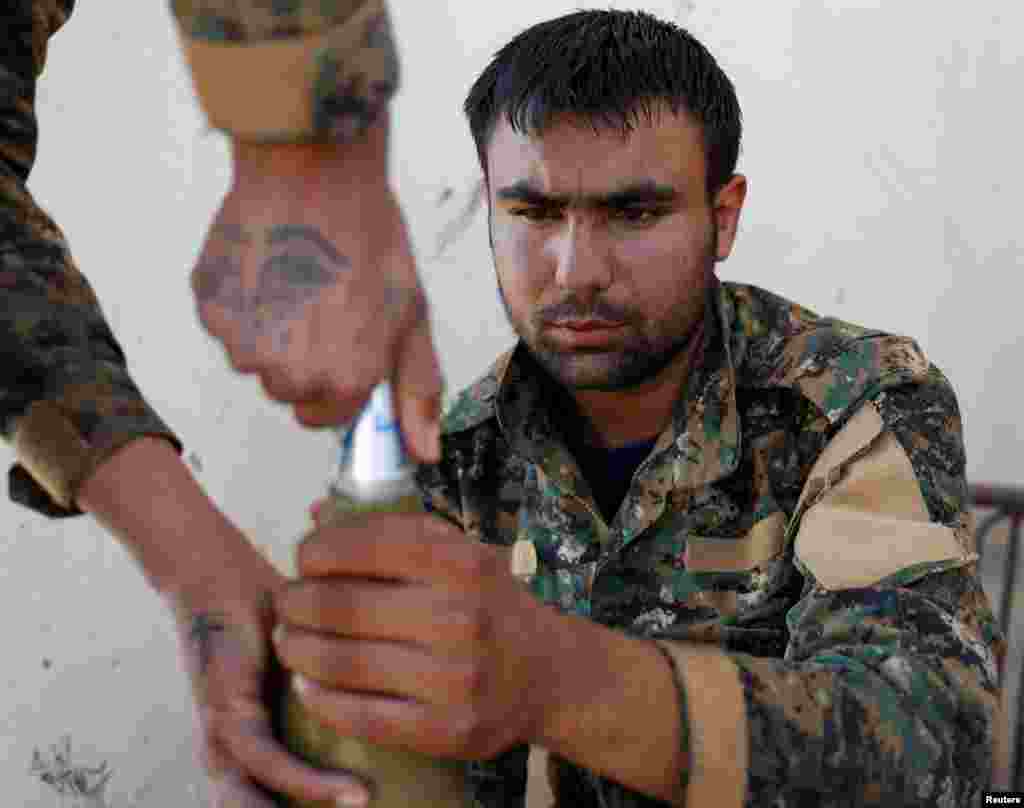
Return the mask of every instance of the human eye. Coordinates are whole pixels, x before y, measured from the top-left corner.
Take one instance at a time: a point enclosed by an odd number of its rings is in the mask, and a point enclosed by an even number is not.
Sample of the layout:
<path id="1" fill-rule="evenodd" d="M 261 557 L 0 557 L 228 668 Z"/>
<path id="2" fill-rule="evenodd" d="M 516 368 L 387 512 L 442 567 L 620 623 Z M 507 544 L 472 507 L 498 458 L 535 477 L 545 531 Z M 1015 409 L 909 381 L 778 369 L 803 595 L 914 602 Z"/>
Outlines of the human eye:
<path id="1" fill-rule="evenodd" d="M 666 211 L 660 208 L 629 206 L 631 207 L 616 208 L 611 211 L 610 215 L 613 220 L 627 225 L 641 227 L 653 225 L 665 215 Z"/>
<path id="2" fill-rule="evenodd" d="M 519 207 L 510 209 L 510 214 L 527 220 L 532 223 L 537 223 L 557 221 L 561 218 L 561 212 L 559 209 L 550 207 L 531 206 L 527 207 Z"/>

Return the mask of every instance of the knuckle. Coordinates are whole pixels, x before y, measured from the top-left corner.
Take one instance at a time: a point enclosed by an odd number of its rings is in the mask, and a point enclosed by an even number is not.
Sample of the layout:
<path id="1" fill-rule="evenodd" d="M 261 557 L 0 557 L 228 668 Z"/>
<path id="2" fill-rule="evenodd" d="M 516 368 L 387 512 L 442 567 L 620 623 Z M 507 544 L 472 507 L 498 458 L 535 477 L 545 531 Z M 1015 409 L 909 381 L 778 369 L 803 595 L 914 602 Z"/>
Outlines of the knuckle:
<path id="1" fill-rule="evenodd" d="M 304 404 L 300 404 L 293 407 L 293 414 L 297 423 L 303 427 L 313 429 L 331 426 L 335 423 L 335 419 L 327 415 L 323 410 Z"/>
<path id="2" fill-rule="evenodd" d="M 301 584 L 293 580 L 289 580 L 270 595 L 270 611 L 275 621 L 287 621 L 299 604 Z"/>
<path id="3" fill-rule="evenodd" d="M 444 560 L 443 556 L 439 558 L 439 551 L 437 546 L 429 542 L 424 541 L 415 543 L 408 548 L 408 556 L 411 564 L 418 568 L 425 569 L 433 569 L 444 568 Z"/>
<path id="4" fill-rule="evenodd" d="M 470 707 L 462 711 L 459 717 L 453 721 L 451 726 L 453 745 L 459 757 L 472 758 L 484 758 L 491 757 L 491 749 L 490 734 L 486 731 L 480 712 L 474 708 Z"/>
<path id="5" fill-rule="evenodd" d="M 471 591 L 478 591 L 481 586 L 498 572 L 497 556 L 491 549 L 482 545 L 473 545 L 465 544 L 458 553 L 458 564 L 467 584 L 471 586 Z"/>
<path id="6" fill-rule="evenodd" d="M 353 731 L 354 736 L 366 739 L 370 741 L 378 741 L 389 737 L 391 726 L 391 722 L 377 710 L 365 704 L 360 704 L 360 706 L 353 708 L 348 723 Z"/>
<path id="7" fill-rule="evenodd" d="M 480 552 L 478 547 L 466 543 L 464 546 L 456 547 L 452 555 L 458 572 L 470 581 L 477 581 L 485 572 L 485 561 L 484 554 Z"/>
<path id="8" fill-rule="evenodd" d="M 261 374 L 260 378 L 261 386 L 265 395 L 272 400 L 284 403 L 290 402 L 292 398 L 288 391 L 281 387 L 279 380 L 273 379 Z"/>
<path id="9" fill-rule="evenodd" d="M 349 653 L 347 649 L 331 646 L 325 646 L 317 658 L 319 683 L 326 688 L 336 688 L 347 691 L 365 691 L 373 688 L 379 679 L 378 670 L 369 661 L 358 654 Z"/>
<path id="10" fill-rule="evenodd" d="M 330 625 L 332 621 L 344 611 L 340 602 L 344 595 L 331 589 L 328 584 L 321 582 L 313 582 L 309 589 L 309 615 L 314 626 L 320 627 Z"/>
<path id="11" fill-rule="evenodd" d="M 325 641 L 323 635 L 305 631 L 300 639 L 302 655 L 308 660 L 309 673 L 320 682 L 333 682 L 337 677 L 337 673 L 340 662 L 344 657 L 336 651 L 333 643 Z"/>
<path id="12" fill-rule="evenodd" d="M 304 667 L 308 668 L 309 674 L 321 684 L 332 685 L 339 680 L 339 655 L 333 652 L 331 648 L 323 642 L 311 640 L 308 649 L 304 655 L 308 662 Z"/>
<path id="13" fill-rule="evenodd" d="M 427 514 L 421 521 L 421 527 L 427 539 L 434 543 L 446 542 L 460 548 L 466 544 L 465 535 L 461 529 L 457 528 L 448 521 L 433 514 Z"/>
<path id="14" fill-rule="evenodd" d="M 219 334 L 213 334 L 223 341 L 228 360 L 235 371 L 241 374 L 258 374 L 262 372 L 264 367 L 260 356 L 250 349 L 243 347 L 237 342 Z"/>
<path id="15" fill-rule="evenodd" d="M 477 549 L 479 557 L 478 562 L 478 571 L 481 578 L 489 578 L 497 575 L 500 571 L 502 560 L 502 556 L 493 548 L 484 545 L 480 545 L 474 549 Z"/>
<path id="16" fill-rule="evenodd" d="M 467 644 L 471 646 L 478 646 L 488 638 L 490 630 L 490 619 L 489 612 L 485 606 L 472 591 L 464 595 L 448 595 L 447 602 L 438 611 L 444 615 L 443 625 L 447 635 L 457 644 Z"/>
<path id="17" fill-rule="evenodd" d="M 218 751 L 208 739 L 206 742 L 200 744 L 197 755 L 199 764 L 206 773 L 212 777 L 217 776 L 228 768 L 223 755 Z"/>
<path id="18" fill-rule="evenodd" d="M 486 689 L 487 673 L 484 665 L 478 660 L 473 660 L 461 666 L 457 674 L 456 684 L 461 695 L 461 700 L 470 705 L 478 705 Z"/>
<path id="19" fill-rule="evenodd" d="M 473 638 L 475 631 L 473 609 L 467 606 L 462 599 L 454 595 L 449 595 L 436 605 L 434 612 L 438 618 L 437 623 L 440 629 L 444 631 L 445 635 L 457 643 L 464 642 Z"/>
<path id="20" fill-rule="evenodd" d="M 293 631 L 285 634 L 277 648 L 282 660 L 290 670 L 308 677 L 319 683 L 330 677 L 333 670 L 333 656 L 328 648 L 313 634 L 303 631 Z"/>
<path id="21" fill-rule="evenodd" d="M 217 748 L 226 735 L 228 723 L 223 712 L 207 706 L 203 711 L 202 721 L 203 733 L 205 740 L 205 746 L 209 749 Z"/>
<path id="22" fill-rule="evenodd" d="M 490 617 L 489 612 L 481 602 L 475 600 L 467 606 L 467 623 L 470 633 L 469 639 L 477 645 L 485 644 L 490 636 Z"/>
<path id="23" fill-rule="evenodd" d="M 264 390 L 269 397 L 277 401 L 286 402 L 300 400 L 306 397 L 310 388 L 309 376 L 298 367 L 274 365 L 266 365 L 261 369 L 260 380 Z"/>
<path id="24" fill-rule="evenodd" d="M 326 391 L 328 400 L 337 405 L 353 407 L 368 400 L 375 384 L 369 378 L 375 374 L 364 372 L 346 376 L 332 375 L 326 382 Z"/>
<path id="25" fill-rule="evenodd" d="M 295 553 L 296 563 L 298 571 L 301 576 L 307 576 L 315 574 L 323 564 L 321 540 L 319 532 L 310 532 L 304 536 L 297 546 Z"/>
<path id="26" fill-rule="evenodd" d="M 304 582 L 287 595 L 287 600 L 285 604 L 287 618 L 292 622 L 309 629 L 315 629 L 324 625 L 329 613 L 327 602 L 327 596 L 321 583 L 316 580 Z"/>

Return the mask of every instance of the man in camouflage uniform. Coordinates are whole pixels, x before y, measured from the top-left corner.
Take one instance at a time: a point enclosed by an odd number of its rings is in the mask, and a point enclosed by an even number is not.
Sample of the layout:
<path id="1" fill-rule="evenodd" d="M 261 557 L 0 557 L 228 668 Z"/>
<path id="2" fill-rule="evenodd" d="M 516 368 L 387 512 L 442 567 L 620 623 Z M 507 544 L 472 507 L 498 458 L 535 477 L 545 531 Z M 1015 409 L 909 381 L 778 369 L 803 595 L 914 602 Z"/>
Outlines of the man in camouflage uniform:
<path id="1" fill-rule="evenodd" d="M 212 225 L 192 276 L 199 313 L 238 371 L 258 374 L 269 396 L 293 406 L 297 420 L 309 426 L 342 423 L 352 416 L 381 377 L 394 378 L 413 451 L 424 460 L 438 457 L 438 374 L 424 305 L 400 213 L 387 182 L 387 103 L 398 87 L 398 61 L 383 0 L 301 0 L 270 4 L 260 0 L 199 0 L 172 4 L 199 96 L 213 126 L 225 131 L 231 143 L 233 182 Z M 203 729 L 204 754 L 219 805 L 270 806 L 264 786 L 310 799 L 327 799 L 362 788 L 347 776 L 323 776 L 303 765 L 273 741 L 261 694 L 271 671 L 269 594 L 284 578 L 207 498 L 180 458 L 181 442 L 141 395 L 87 280 L 76 268 L 61 232 L 25 188 L 36 153 L 35 91 L 50 40 L 72 12 L 74 0 L 6 0 L 0 13 L 0 341 L 3 377 L 0 383 L 0 423 L 18 458 L 8 477 L 13 500 L 55 519 L 90 512 L 123 541 L 176 616 Z"/>
<path id="2" fill-rule="evenodd" d="M 444 417 L 443 461 L 420 472 L 428 506 L 445 518 L 378 516 L 315 531 L 298 551 L 304 581 L 288 585 L 277 602 L 283 621 L 276 646 L 286 664 L 303 675 L 309 705 L 339 729 L 372 740 L 470 760 L 475 803 L 486 808 L 523 805 L 530 746 L 549 750 L 549 785 L 562 806 L 726 806 L 969 805 L 989 786 L 998 724 L 998 672 L 1005 647 L 978 579 L 967 501 L 960 419 L 952 387 L 912 340 L 826 318 L 752 285 L 718 282 L 714 265 L 731 253 L 747 181 L 735 172 L 741 115 L 731 83 L 700 44 L 676 27 L 640 13 L 583 11 L 530 28 L 501 50 L 473 87 L 465 104 L 487 182 L 491 241 L 503 302 L 520 341 L 484 377 L 457 397 Z M 539 563 L 526 592 L 506 569 L 507 548 L 533 547 Z"/>

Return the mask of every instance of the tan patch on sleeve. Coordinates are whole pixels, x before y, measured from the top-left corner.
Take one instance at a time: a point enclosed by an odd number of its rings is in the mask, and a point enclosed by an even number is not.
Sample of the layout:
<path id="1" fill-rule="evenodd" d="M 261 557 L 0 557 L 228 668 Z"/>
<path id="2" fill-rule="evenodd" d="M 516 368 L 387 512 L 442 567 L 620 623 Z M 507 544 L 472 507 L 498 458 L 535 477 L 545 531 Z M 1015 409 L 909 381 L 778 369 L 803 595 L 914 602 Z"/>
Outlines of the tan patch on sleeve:
<path id="1" fill-rule="evenodd" d="M 737 592 L 730 590 L 698 590 L 687 597 L 686 604 L 687 608 L 710 607 L 716 610 L 720 617 L 732 616 L 737 614 L 739 605 Z"/>
<path id="2" fill-rule="evenodd" d="M 973 559 L 953 528 L 932 522 L 909 457 L 896 438 L 885 427 L 875 407 L 869 404 L 862 407 L 847 425 L 833 438 L 816 462 L 797 508 L 805 508 L 795 542 L 796 557 L 827 590 L 871 585 L 901 570 L 922 563 L 956 560 L 966 562 Z"/>
<path id="3" fill-rule="evenodd" d="M 15 427 L 13 445 L 18 461 L 55 502 L 67 510 L 74 507 L 74 491 L 98 463 L 97 453 L 84 439 L 74 425 L 57 406 L 49 402 L 37 402 L 31 406 Z"/>
<path id="4" fill-rule="evenodd" d="M 824 486 L 828 490 L 831 504 L 871 508 L 881 499 L 892 500 L 895 496 L 900 499 L 899 511 L 922 521 L 929 521 L 928 510 L 909 460 L 893 433 L 887 431 L 878 410 L 868 403 L 860 409 L 824 448 L 811 471 L 797 507 L 802 506 L 807 499 L 817 496 Z M 885 450 L 885 464 L 876 463 L 858 468 L 854 465 L 859 458 L 871 455 L 877 458 Z M 864 480 L 872 484 L 863 485 Z"/>
<path id="5" fill-rule="evenodd" d="M 367 0 L 346 22 L 332 29 L 292 38 L 244 43 L 235 42 L 219 43 L 183 37 L 182 47 L 191 71 L 195 90 L 211 127 L 229 132 L 242 139 L 265 140 L 294 140 L 311 139 L 314 135 L 314 86 L 318 76 L 318 56 L 327 48 L 338 54 L 354 54 L 359 52 L 368 22 L 386 11 L 385 0 Z"/>
<path id="6" fill-rule="evenodd" d="M 715 538 L 687 536 L 685 561 L 687 569 L 694 572 L 727 571 L 743 571 L 753 569 L 778 556 L 784 548 L 786 518 L 782 512 L 776 512 L 754 524 L 746 536 L 739 539 Z"/>
<path id="7" fill-rule="evenodd" d="M 689 722 L 690 752 L 690 770 L 685 803 L 688 808 L 730 808 L 744 806 L 750 755 L 745 699 L 737 667 L 729 657 L 717 650 L 668 641 L 658 641 L 661 646 L 672 655 L 681 679 L 679 686 L 684 688 Z"/>
<path id="8" fill-rule="evenodd" d="M 805 514 L 796 542 L 796 555 L 823 587 L 830 590 L 869 586 L 903 569 L 923 563 L 956 560 L 966 563 L 973 559 L 965 554 L 953 529 L 941 525 L 879 515 L 850 508 L 818 504 Z"/>

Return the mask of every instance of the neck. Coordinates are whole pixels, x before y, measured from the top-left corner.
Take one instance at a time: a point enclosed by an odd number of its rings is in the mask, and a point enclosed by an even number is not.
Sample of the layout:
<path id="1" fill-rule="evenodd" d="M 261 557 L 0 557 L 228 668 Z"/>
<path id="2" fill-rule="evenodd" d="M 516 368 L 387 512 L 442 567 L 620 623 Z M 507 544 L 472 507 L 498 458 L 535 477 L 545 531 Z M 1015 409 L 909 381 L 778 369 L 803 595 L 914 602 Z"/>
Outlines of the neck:
<path id="1" fill-rule="evenodd" d="M 575 390 L 572 395 L 589 428 L 589 442 L 605 448 L 614 448 L 657 437 L 669 424 L 679 396 L 703 345 L 704 327 L 702 322 L 694 329 L 687 347 L 654 378 L 636 387 L 617 391 Z"/>

